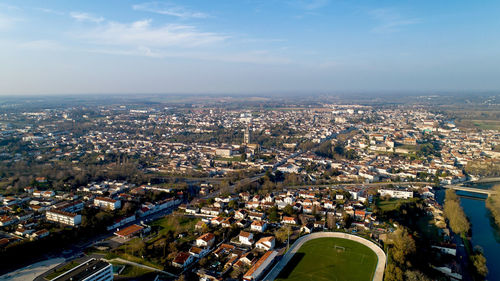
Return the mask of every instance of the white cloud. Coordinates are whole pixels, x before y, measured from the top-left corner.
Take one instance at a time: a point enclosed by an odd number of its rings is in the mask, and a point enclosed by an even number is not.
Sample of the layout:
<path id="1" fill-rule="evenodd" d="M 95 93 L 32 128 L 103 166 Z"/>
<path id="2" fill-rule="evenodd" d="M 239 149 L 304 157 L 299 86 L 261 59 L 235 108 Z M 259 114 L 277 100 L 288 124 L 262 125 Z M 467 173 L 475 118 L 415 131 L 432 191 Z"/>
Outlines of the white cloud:
<path id="1" fill-rule="evenodd" d="M 316 10 L 325 6 L 329 4 L 329 0 L 295 0 L 288 3 L 291 4 L 291 5 L 301 9 L 309 11 Z"/>
<path id="2" fill-rule="evenodd" d="M 104 21 L 104 18 L 102 17 L 93 16 L 93 15 L 87 13 L 81 12 L 71 12 L 70 15 L 73 18 L 78 21 L 85 21 L 97 23 Z"/>
<path id="3" fill-rule="evenodd" d="M 26 49 L 43 50 L 61 50 L 65 49 L 64 47 L 57 42 L 52 40 L 33 40 L 35 41 L 30 41 L 21 43 L 19 47 Z"/>
<path id="4" fill-rule="evenodd" d="M 171 16 L 182 18 L 206 18 L 209 16 L 204 13 L 190 10 L 182 6 L 177 5 L 169 2 L 146 2 L 148 3 L 137 4 L 132 6 L 133 10 L 142 11 L 154 13 Z"/>
<path id="5" fill-rule="evenodd" d="M 207 61 L 215 61 L 219 62 L 238 63 L 265 64 L 290 64 L 294 62 L 288 58 L 274 54 L 267 51 L 258 51 L 236 52 L 222 54 L 218 52 L 194 51 L 180 51 L 158 50 L 152 50 L 151 48 L 143 46 L 139 46 L 134 49 L 105 49 L 101 48 L 89 50 L 86 51 L 96 53 L 100 53 L 114 55 L 139 56 L 143 56 L 155 58 L 179 58 L 200 60 Z"/>
<path id="6" fill-rule="evenodd" d="M 21 8 L 17 6 L 12 5 L 3 3 L 0 3 L 0 9 L 9 10 L 21 10 Z"/>
<path id="7" fill-rule="evenodd" d="M 98 44 L 116 45 L 133 47 L 142 46 L 150 48 L 185 47 L 193 47 L 211 45 L 225 40 L 230 37 L 221 34 L 210 32 L 203 32 L 198 30 L 194 26 L 173 24 L 169 24 L 156 27 L 152 26 L 152 20 L 148 19 L 129 23 L 107 22 L 106 24 L 94 29 L 89 32 L 82 34 L 83 38 L 90 40 Z"/>
<path id="8" fill-rule="evenodd" d="M 0 30 L 7 30 L 14 26 L 15 23 L 20 21 L 20 19 L 16 18 L 14 18 L 0 14 Z"/>
<path id="9" fill-rule="evenodd" d="M 376 9 L 369 11 L 369 15 L 375 20 L 380 23 L 371 30 L 379 33 L 388 33 L 393 32 L 400 31 L 402 27 L 415 24 L 421 23 L 421 19 L 417 18 L 405 18 L 398 12 L 393 9 L 387 8 L 383 8 L 379 9 Z"/>
<path id="10" fill-rule="evenodd" d="M 66 13 L 64 12 L 59 11 L 47 8 L 33 8 L 36 10 L 46 13 L 58 15 L 66 15 Z"/>

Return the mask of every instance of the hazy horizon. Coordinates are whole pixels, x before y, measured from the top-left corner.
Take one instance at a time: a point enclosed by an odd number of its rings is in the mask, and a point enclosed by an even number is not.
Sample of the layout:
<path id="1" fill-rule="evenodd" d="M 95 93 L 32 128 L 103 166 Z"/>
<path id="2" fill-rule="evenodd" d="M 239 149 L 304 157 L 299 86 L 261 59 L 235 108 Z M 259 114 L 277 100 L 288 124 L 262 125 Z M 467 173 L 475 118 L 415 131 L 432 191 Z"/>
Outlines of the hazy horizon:
<path id="1" fill-rule="evenodd" d="M 83 1 L 77 2 L 55 1 L 26 1 L 6 1 L 0 4 L 0 61 L 0 96 L 64 95 L 151 94 L 285 95 L 317 94 L 322 95 L 388 93 L 436 94 L 446 92 L 492 92 L 500 90 L 500 22 L 498 18 L 500 3 L 496 1 L 469 2 L 465 1 L 442 2 L 428 1 L 364 1 L 357 3 L 330 0 L 244 1 Z"/>

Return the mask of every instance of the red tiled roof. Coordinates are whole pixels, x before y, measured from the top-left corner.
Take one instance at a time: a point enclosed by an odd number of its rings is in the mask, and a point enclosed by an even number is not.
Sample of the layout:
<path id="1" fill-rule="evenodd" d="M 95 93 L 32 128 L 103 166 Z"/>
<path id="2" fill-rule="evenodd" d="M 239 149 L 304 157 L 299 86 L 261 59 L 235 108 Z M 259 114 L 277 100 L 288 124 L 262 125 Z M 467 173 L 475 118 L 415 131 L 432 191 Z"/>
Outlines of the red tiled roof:
<path id="1" fill-rule="evenodd" d="M 249 269 L 245 275 L 246 278 L 246 276 L 250 276 L 266 261 L 273 252 L 274 251 L 268 251 L 252 266 L 253 267 Z"/>
<path id="2" fill-rule="evenodd" d="M 128 227 L 114 233 L 115 235 L 125 237 L 132 235 L 142 230 L 143 228 L 144 227 L 135 224 Z"/>
<path id="3" fill-rule="evenodd" d="M 203 235 L 198 238 L 197 240 L 199 239 L 205 241 L 205 242 L 209 242 L 211 240 L 215 238 L 215 235 L 211 233 L 207 233 Z"/>
<path id="4" fill-rule="evenodd" d="M 175 263 L 180 264 L 184 264 L 190 256 L 190 254 L 185 252 L 179 252 L 173 261 Z"/>

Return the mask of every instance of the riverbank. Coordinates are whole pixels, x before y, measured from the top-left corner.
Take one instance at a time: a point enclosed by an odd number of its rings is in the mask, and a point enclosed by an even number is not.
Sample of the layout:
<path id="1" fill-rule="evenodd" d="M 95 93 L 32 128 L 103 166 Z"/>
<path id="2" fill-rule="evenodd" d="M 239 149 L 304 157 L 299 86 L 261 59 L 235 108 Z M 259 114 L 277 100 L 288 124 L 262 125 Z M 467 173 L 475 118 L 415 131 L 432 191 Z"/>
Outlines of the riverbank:
<path id="1" fill-rule="evenodd" d="M 493 188 L 496 192 L 497 193 L 489 197 L 486 201 L 486 206 L 489 210 L 498 228 L 499 226 L 500 228 L 500 185 L 495 185 Z"/>
<path id="2" fill-rule="evenodd" d="M 494 222 L 491 211 L 486 206 L 486 202 L 487 198 L 466 192 L 458 191 L 457 194 L 460 197 L 461 205 L 471 224 L 471 241 L 472 246 L 480 246 L 483 250 L 489 272 L 485 280 L 500 280 L 500 267 L 496 266 L 500 263 L 500 229 Z M 470 185 L 474 187 L 484 189 L 489 189 L 500 182 L 487 181 L 485 182 L 475 182 Z M 444 191 L 440 190 L 437 194 L 440 198 L 444 197 Z M 438 200 L 441 205 L 442 201 Z"/>

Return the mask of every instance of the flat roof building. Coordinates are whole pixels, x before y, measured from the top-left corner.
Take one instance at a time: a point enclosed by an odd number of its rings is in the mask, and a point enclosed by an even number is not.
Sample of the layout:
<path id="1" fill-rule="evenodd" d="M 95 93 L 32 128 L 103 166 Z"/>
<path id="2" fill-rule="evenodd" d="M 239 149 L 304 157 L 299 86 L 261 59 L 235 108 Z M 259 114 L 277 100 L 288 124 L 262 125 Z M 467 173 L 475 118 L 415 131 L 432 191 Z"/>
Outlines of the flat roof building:
<path id="1" fill-rule="evenodd" d="M 113 279 L 112 265 L 109 263 L 102 260 L 91 259 L 86 262 L 72 269 L 52 280 L 53 281 L 112 281 Z"/>
<path id="2" fill-rule="evenodd" d="M 58 210 L 50 210 L 46 212 L 46 220 L 73 226 L 79 225 L 81 222 L 81 215 L 74 213 L 67 212 Z"/>
<path id="3" fill-rule="evenodd" d="M 130 238 L 131 237 L 142 231 L 144 227 L 135 224 L 118 231 L 114 233 L 115 235 L 120 237 L 124 239 Z"/>

